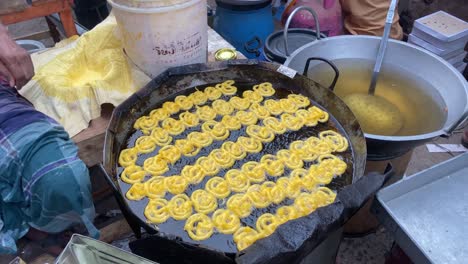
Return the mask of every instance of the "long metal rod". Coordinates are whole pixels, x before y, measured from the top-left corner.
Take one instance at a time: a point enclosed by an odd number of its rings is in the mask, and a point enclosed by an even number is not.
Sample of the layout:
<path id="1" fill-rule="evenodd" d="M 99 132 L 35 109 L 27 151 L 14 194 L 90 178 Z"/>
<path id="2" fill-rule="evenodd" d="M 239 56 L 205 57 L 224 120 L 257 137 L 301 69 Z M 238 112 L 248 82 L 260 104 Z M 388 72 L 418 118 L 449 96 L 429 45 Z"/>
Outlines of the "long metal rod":
<path id="1" fill-rule="evenodd" d="M 375 89 L 378 78 L 382 64 L 385 54 L 389 36 L 390 34 L 391 28 L 393 21 L 395 10 L 397 4 L 397 0 L 392 0 L 388 11 L 383 35 L 380 44 L 375 65 L 373 71 L 371 82 L 369 88 L 368 93 L 372 95 L 375 93 Z"/>

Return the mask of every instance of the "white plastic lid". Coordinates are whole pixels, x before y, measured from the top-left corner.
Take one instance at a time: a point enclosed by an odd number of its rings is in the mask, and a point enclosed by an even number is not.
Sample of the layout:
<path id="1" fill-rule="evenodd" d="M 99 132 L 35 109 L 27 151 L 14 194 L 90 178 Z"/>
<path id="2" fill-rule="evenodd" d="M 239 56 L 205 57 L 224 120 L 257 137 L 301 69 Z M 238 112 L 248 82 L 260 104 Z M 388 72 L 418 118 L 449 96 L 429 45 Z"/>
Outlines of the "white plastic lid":
<path id="1" fill-rule="evenodd" d="M 139 8 L 164 7 L 181 4 L 191 1 L 189 0 L 112 0 L 112 2 L 122 6 L 128 7 Z"/>
<path id="2" fill-rule="evenodd" d="M 417 19 L 414 23 L 414 27 L 440 40 L 448 42 L 463 38 L 468 36 L 468 23 L 458 18 L 443 11 L 439 11 L 424 17 Z"/>

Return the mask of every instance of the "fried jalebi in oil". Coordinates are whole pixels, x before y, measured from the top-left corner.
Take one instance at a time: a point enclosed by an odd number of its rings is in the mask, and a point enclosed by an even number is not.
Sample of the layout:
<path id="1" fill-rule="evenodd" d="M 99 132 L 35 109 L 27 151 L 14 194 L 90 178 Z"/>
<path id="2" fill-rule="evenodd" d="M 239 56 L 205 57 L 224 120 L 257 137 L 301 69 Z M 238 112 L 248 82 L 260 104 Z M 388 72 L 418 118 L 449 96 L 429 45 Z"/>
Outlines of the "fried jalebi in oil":
<path id="1" fill-rule="evenodd" d="M 168 168 L 167 161 L 157 156 L 156 157 L 152 157 L 145 160 L 143 166 L 144 170 L 155 176 L 157 176 L 161 175 L 167 171 L 168 171 Z"/>
<path id="2" fill-rule="evenodd" d="M 161 125 L 163 129 L 167 131 L 169 134 L 174 135 L 178 135 L 182 133 L 185 129 L 185 126 L 182 121 L 171 118 L 167 118 L 163 120 Z"/>
<path id="3" fill-rule="evenodd" d="M 140 200 L 146 196 L 145 185 L 146 184 L 140 183 L 134 183 L 127 192 L 126 195 L 127 199 L 132 200 Z"/>
<path id="4" fill-rule="evenodd" d="M 235 192 L 244 192 L 249 188 L 250 184 L 250 182 L 247 176 L 239 170 L 235 169 L 231 169 L 226 173 L 225 178 L 229 186 L 230 190 L 234 191 Z"/>
<path id="5" fill-rule="evenodd" d="M 171 193 L 175 195 L 184 193 L 185 192 L 188 185 L 189 184 L 186 178 L 181 176 L 171 176 L 165 178 L 164 183 L 165 188 Z"/>
<path id="6" fill-rule="evenodd" d="M 263 96 L 261 95 L 257 92 L 250 90 L 247 90 L 242 93 L 243 98 L 244 98 L 248 100 L 252 103 L 259 103 L 263 101 Z"/>
<path id="7" fill-rule="evenodd" d="M 127 166 L 135 165 L 137 158 L 138 150 L 135 148 L 128 148 L 130 149 L 126 149 L 122 150 L 119 156 L 119 164 L 123 167 L 129 167 Z"/>
<path id="8" fill-rule="evenodd" d="M 235 143 L 231 141 L 227 141 L 222 144 L 221 149 L 231 155 L 234 159 L 239 160 L 244 159 L 247 153 L 239 143 Z"/>
<path id="9" fill-rule="evenodd" d="M 216 161 L 210 157 L 203 157 L 205 156 L 201 157 L 197 160 L 196 164 L 201 166 L 206 175 L 210 176 L 214 175 L 218 173 L 220 169 L 220 167 Z"/>
<path id="10" fill-rule="evenodd" d="M 229 210 L 223 209 L 218 209 L 213 213 L 212 220 L 214 225 L 219 232 L 225 234 L 232 234 L 237 231 L 240 227 L 240 220 L 238 216 Z"/>
<path id="11" fill-rule="evenodd" d="M 130 184 L 138 183 L 142 181 L 146 175 L 146 172 L 140 166 L 134 165 L 130 165 L 125 168 L 122 173 L 121 176 L 122 181 L 123 181 Z"/>
<path id="12" fill-rule="evenodd" d="M 243 194 L 234 194 L 228 199 L 227 204 L 227 208 L 233 212 L 241 218 L 245 218 L 245 217 L 249 216 L 252 210 L 252 204 L 248 196 L 247 196 Z"/>
<path id="13" fill-rule="evenodd" d="M 216 197 L 220 199 L 226 198 L 231 193 L 229 187 L 228 183 L 223 178 L 219 177 L 214 177 L 210 179 L 209 179 L 206 184 L 206 191 L 207 191 L 212 194 Z"/>
<path id="14" fill-rule="evenodd" d="M 173 219 L 178 220 L 184 220 L 188 218 L 192 213 L 192 203 L 190 199 L 187 195 L 183 194 L 179 194 L 172 197 L 167 206 L 170 215 Z"/>
<path id="15" fill-rule="evenodd" d="M 250 102 L 248 99 L 242 98 L 235 96 L 230 98 L 229 103 L 232 107 L 238 110 L 245 110 L 249 108 L 251 103 Z"/>
<path id="16" fill-rule="evenodd" d="M 148 205 L 145 207 L 144 214 L 150 223 L 158 224 L 163 223 L 169 218 L 169 214 L 167 206 L 168 202 L 167 200 L 161 198 L 158 198 L 154 199 L 150 199 Z"/>
<path id="17" fill-rule="evenodd" d="M 151 136 L 155 141 L 158 146 L 164 146 L 168 145 L 172 142 L 172 138 L 167 131 L 161 128 L 157 127 L 151 132 Z"/>
<path id="18" fill-rule="evenodd" d="M 246 125 L 253 125 L 257 123 L 258 119 L 254 112 L 240 111 L 238 111 L 235 116 L 236 116 L 241 123 L 241 124 Z"/>
<path id="19" fill-rule="evenodd" d="M 230 130 L 236 130 L 240 129 L 242 125 L 240 121 L 237 117 L 233 116 L 226 115 L 225 117 L 224 115 L 221 121 L 221 122 L 224 126 Z"/>
<path id="20" fill-rule="evenodd" d="M 222 96 L 222 94 L 221 90 L 214 87 L 206 87 L 204 91 L 205 94 L 209 100 L 214 101 L 218 99 Z"/>
<path id="21" fill-rule="evenodd" d="M 275 136 L 275 135 L 272 131 L 265 127 L 256 125 L 249 125 L 246 130 L 247 135 L 248 135 L 253 138 L 255 138 L 263 142 L 271 142 L 274 140 Z"/>
<path id="22" fill-rule="evenodd" d="M 188 110 L 192 108 L 194 104 L 192 100 L 188 97 L 183 95 L 178 95 L 174 100 L 174 101 L 178 106 L 181 110 Z"/>
<path id="23" fill-rule="evenodd" d="M 255 85 L 253 88 L 254 91 L 258 93 L 262 96 L 266 97 L 271 96 L 275 94 L 275 91 L 271 83 L 266 82 L 258 85 Z"/>
<path id="24" fill-rule="evenodd" d="M 199 119 L 198 115 L 188 112 L 184 112 L 179 115 L 180 122 L 181 121 L 185 126 L 190 127 L 194 127 L 198 125 L 199 123 Z"/>
<path id="25" fill-rule="evenodd" d="M 204 190 L 199 189 L 194 191 L 191 196 L 192 203 L 196 211 L 200 213 L 208 214 L 212 212 L 216 209 L 218 205 L 216 197 L 212 194 Z"/>
<path id="26" fill-rule="evenodd" d="M 279 225 L 279 221 L 275 215 L 269 213 L 265 213 L 258 218 L 256 223 L 256 227 L 258 232 L 261 237 L 266 237 L 272 234 L 276 229 Z"/>
<path id="27" fill-rule="evenodd" d="M 233 239 L 236 244 L 239 251 L 243 250 L 251 245 L 260 238 L 259 233 L 255 230 L 249 227 L 241 227 L 233 234 Z"/>
<path id="28" fill-rule="evenodd" d="M 224 116 L 225 115 L 229 115 L 234 111 L 234 107 L 233 106 L 230 102 L 226 102 L 225 100 L 219 99 L 217 100 L 215 100 L 212 104 L 212 108 L 216 111 L 218 115 Z"/>
<path id="29" fill-rule="evenodd" d="M 165 184 L 164 183 L 166 178 L 161 176 L 155 176 L 153 177 L 152 177 L 147 181 L 144 184 L 146 195 L 150 198 L 162 198 L 165 196 L 166 192 Z"/>
<path id="30" fill-rule="evenodd" d="M 254 161 L 250 161 L 243 164 L 241 169 L 242 173 L 246 175 L 248 178 L 250 182 L 256 183 L 260 183 L 264 181 L 266 177 L 265 172 L 263 168 L 260 163 Z"/>
<path id="31" fill-rule="evenodd" d="M 238 138 L 238 143 L 242 146 L 244 150 L 250 153 L 259 153 L 263 148 L 261 141 L 260 141 L 257 139 L 246 137 L 242 137 L 242 136 Z"/>
<path id="32" fill-rule="evenodd" d="M 205 240 L 209 238 L 213 234 L 214 228 L 213 224 L 210 218 L 204 214 L 200 213 L 196 213 L 188 218 L 185 224 L 184 228 L 187 232 L 191 239 L 195 240 L 196 241 Z"/>

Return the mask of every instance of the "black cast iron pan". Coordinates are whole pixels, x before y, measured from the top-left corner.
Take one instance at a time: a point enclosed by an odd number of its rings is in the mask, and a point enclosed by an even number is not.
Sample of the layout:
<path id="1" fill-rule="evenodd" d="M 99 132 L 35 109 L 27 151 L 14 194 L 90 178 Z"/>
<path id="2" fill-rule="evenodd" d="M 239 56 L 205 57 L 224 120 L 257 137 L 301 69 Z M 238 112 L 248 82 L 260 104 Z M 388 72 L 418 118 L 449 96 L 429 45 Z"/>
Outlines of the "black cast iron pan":
<path id="1" fill-rule="evenodd" d="M 234 255 L 237 251 L 233 242 L 226 241 L 225 235 L 215 234 L 210 239 L 196 243 L 188 237 L 183 229 L 183 220 L 157 226 L 146 223 L 143 211 L 147 203 L 146 199 L 137 202 L 127 200 L 124 196 L 130 185 L 122 182 L 119 177 L 122 170 L 117 163 L 120 151 L 128 147 L 130 137 L 136 135 L 133 126 L 136 119 L 161 106 L 163 102 L 174 99 L 176 95 L 192 93 L 195 87 L 199 89 L 231 79 L 236 81 L 236 86 L 242 89 L 264 82 L 271 82 L 275 88 L 283 91 L 287 90 L 307 96 L 317 105 L 330 114 L 330 121 L 306 132 L 307 136 L 315 135 L 320 131 L 331 129 L 338 131 L 349 139 L 350 145 L 349 151 L 341 155 L 348 165 L 348 169 L 344 175 L 333 180 L 328 187 L 337 191 L 353 183 L 364 174 L 366 155 L 366 146 L 364 136 L 356 119 L 349 109 L 334 93 L 311 80 L 276 64 L 253 61 L 230 61 L 215 63 L 191 65 L 170 69 L 151 81 L 147 86 L 140 90 L 115 109 L 106 136 L 104 152 L 104 166 L 112 184 L 119 197 L 119 201 L 130 224 L 142 226 L 148 231 L 191 246 L 197 245 L 220 252 Z M 133 229 L 138 233 L 137 227 Z"/>

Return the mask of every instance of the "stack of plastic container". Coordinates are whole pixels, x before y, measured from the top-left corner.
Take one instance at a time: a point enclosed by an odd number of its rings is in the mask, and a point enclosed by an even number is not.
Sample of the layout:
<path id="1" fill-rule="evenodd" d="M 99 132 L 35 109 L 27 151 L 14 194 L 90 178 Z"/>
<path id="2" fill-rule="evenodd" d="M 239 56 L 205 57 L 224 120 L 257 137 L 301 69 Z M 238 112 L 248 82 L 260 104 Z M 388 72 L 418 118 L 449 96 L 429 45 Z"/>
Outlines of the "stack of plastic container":
<path id="1" fill-rule="evenodd" d="M 465 69 L 466 65 L 463 61 L 467 54 L 465 48 L 468 41 L 468 23 L 449 14 L 442 11 L 437 12 L 421 18 L 414 22 L 413 30 L 409 37 L 408 42 L 414 44 L 434 53 L 441 57 L 451 64 L 461 72 Z"/>

